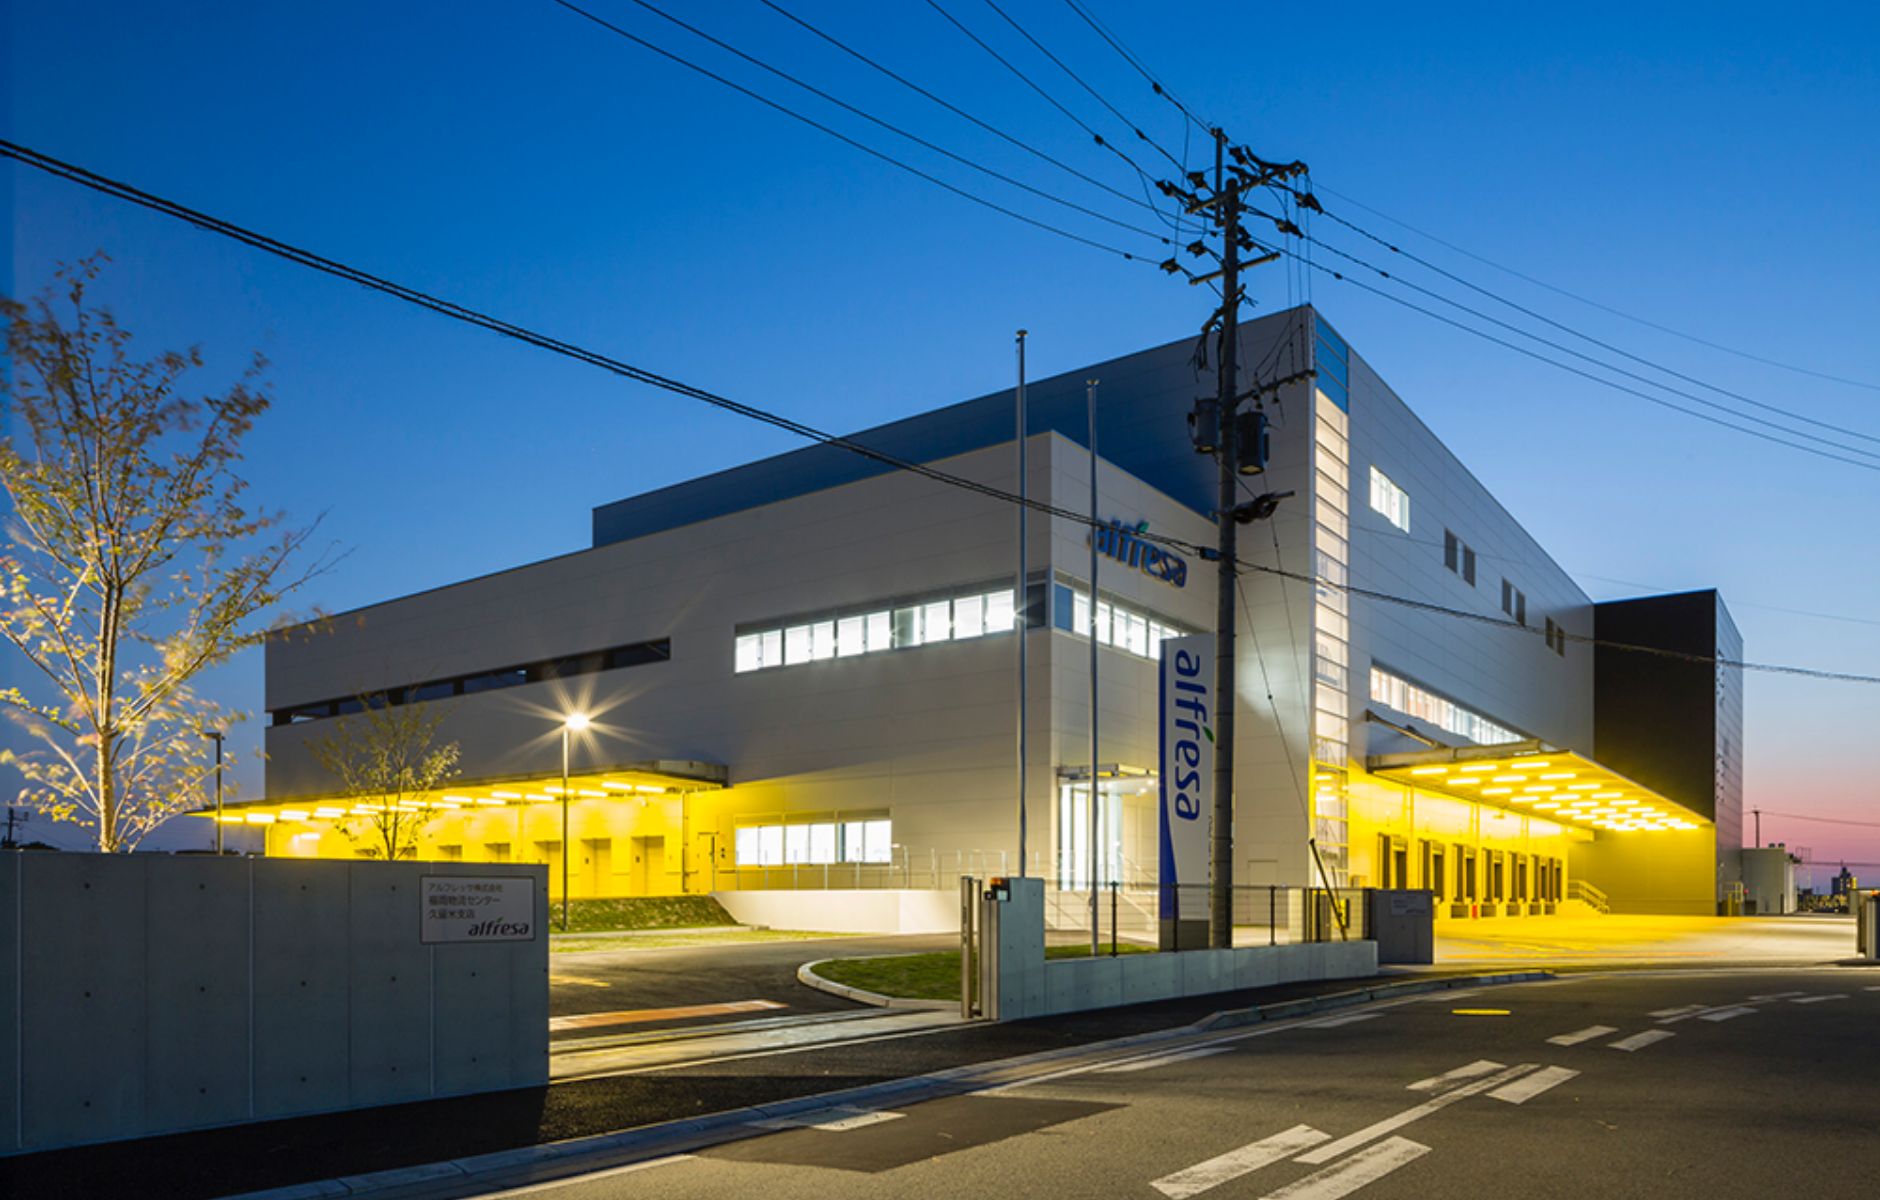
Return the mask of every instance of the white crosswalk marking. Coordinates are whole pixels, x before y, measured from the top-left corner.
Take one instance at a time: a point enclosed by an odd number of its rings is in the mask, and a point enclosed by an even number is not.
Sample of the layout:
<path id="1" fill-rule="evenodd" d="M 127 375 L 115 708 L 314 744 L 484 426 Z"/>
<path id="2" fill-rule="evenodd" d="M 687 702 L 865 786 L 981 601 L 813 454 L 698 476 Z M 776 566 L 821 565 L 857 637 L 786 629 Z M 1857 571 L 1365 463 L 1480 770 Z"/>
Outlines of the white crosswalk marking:
<path id="1" fill-rule="evenodd" d="M 1726 1008 L 1712 1010 L 1698 1015 L 1698 1019 L 1708 1022 L 1720 1022 L 1757 1012 L 1756 1008 L 1745 1006 L 1734 1006 Z"/>
<path id="2" fill-rule="evenodd" d="M 754 1127 L 776 1130 L 810 1129 L 828 1132 L 848 1131 L 902 1118 L 905 1114 L 847 1107 L 833 1107 L 797 1115 L 749 1122 Z"/>
<path id="3" fill-rule="evenodd" d="M 1263 1200 L 1338 1200 L 1379 1179 L 1427 1153 L 1430 1147 L 1400 1137 L 1393 1137 L 1358 1153 L 1342 1162 L 1314 1173 L 1267 1195 Z"/>
<path id="4" fill-rule="evenodd" d="M 1514 1080 L 1489 1092 L 1489 1097 L 1517 1105 L 1577 1076 L 1580 1071 L 1556 1066 L 1552 1066 Z"/>
<path id="5" fill-rule="evenodd" d="M 1546 1039 L 1551 1044 L 1561 1046 L 1571 1046 L 1619 1031 L 1614 1027 L 1595 1025 L 1580 1030 Z"/>
<path id="6" fill-rule="evenodd" d="M 1125 1062 L 1117 1065 L 1100 1068 L 1096 1073 L 1126 1073 L 1145 1070 L 1227 1052 L 1233 1049 L 1232 1045 L 1210 1046 Z"/>
<path id="7" fill-rule="evenodd" d="M 1327 1140 L 1331 1136 L 1307 1125 L 1300 1125 L 1153 1181 L 1151 1186 L 1171 1200 L 1184 1200 Z"/>
<path id="8" fill-rule="evenodd" d="M 1665 1039 L 1676 1036 L 1674 1031 L 1655 1029 L 1646 1031 L 1609 1043 L 1607 1048 L 1631 1052 Z"/>
<path id="9" fill-rule="evenodd" d="M 1782 992 L 1754 995 L 1747 998 L 1750 1002 L 1757 1003 L 1791 998 L 1804 995 L 1803 991 L 1786 991 Z"/>
<path id="10" fill-rule="evenodd" d="M 1529 1063 L 1514 1066 L 1472 1083 L 1462 1085 L 1422 1103 L 1299 1156 L 1298 1161 L 1312 1165 L 1320 1165 L 1356 1148 L 1384 1137 L 1407 1125 L 1462 1099 L 1504 1084 L 1535 1069 L 1536 1064 Z"/>
<path id="11" fill-rule="evenodd" d="M 1867 986 L 1863 988 L 1864 991 L 1875 992 L 1880 990 L 1880 985 L 1876 985 L 1874 986 Z"/>
<path id="12" fill-rule="evenodd" d="M 1797 1004 L 1809 1004 L 1838 999 L 1847 998 L 1847 993 L 1803 996 L 1795 998 L 1789 1002 Z"/>
<path id="13" fill-rule="evenodd" d="M 1440 1075 L 1423 1079 L 1407 1085 L 1409 1091 L 1440 1091 L 1456 1084 L 1504 1069 L 1505 1064 L 1489 1060 L 1478 1060 Z"/>
<path id="14" fill-rule="evenodd" d="M 1699 1012 L 1704 1010 L 1707 1006 L 1699 1004 L 1691 1004 L 1652 1011 L 1649 1015 L 1660 1020 L 1672 1020 Z"/>

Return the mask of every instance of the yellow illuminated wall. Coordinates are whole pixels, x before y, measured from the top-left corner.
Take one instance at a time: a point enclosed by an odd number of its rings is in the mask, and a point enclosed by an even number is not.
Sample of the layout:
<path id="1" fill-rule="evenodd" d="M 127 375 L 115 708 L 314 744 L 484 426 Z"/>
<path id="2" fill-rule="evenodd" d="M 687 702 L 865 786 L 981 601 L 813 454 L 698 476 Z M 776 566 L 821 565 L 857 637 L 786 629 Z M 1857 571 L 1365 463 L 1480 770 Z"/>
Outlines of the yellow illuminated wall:
<path id="1" fill-rule="evenodd" d="M 1536 815 L 1470 802 L 1387 780 L 1354 768 L 1348 771 L 1346 788 L 1350 830 L 1350 880 L 1352 885 L 1429 888 L 1439 895 L 1438 915 L 1540 915 L 1565 892 L 1572 845 L 1591 836 Z"/>

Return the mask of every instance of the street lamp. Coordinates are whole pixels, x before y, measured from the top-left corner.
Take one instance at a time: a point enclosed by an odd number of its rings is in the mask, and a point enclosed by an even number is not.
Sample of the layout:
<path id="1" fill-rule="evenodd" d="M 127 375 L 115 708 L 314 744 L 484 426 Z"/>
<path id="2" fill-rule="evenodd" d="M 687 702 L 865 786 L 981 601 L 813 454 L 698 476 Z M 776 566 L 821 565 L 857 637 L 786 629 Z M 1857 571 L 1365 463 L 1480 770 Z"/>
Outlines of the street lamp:
<path id="1" fill-rule="evenodd" d="M 570 788 L 569 783 L 570 743 L 572 733 L 587 729 L 591 720 L 585 713 L 570 713 L 564 720 L 561 731 L 562 768 L 561 773 L 561 848 L 562 852 L 561 875 L 562 900 L 561 909 L 561 926 L 564 933 L 569 929 L 569 862 L 571 849 L 570 836 Z"/>
<path id="2" fill-rule="evenodd" d="M 223 747 L 225 731 L 204 728 L 200 732 L 203 737 L 214 741 L 215 747 L 216 817 L 215 824 L 215 851 L 219 857 L 224 853 L 223 788 Z"/>

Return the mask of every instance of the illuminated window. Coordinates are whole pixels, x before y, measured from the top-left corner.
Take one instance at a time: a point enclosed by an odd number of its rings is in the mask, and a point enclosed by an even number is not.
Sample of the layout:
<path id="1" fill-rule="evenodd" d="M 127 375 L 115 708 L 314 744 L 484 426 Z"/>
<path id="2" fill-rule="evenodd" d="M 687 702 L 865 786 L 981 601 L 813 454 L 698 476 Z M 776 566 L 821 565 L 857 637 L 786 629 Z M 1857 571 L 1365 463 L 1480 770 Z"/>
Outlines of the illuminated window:
<path id="1" fill-rule="evenodd" d="M 1006 589 L 846 615 L 777 628 L 737 633 L 734 642 L 734 670 L 739 673 L 861 655 L 952 640 L 966 640 L 1014 630 L 1015 616 L 1011 590 Z"/>
<path id="2" fill-rule="evenodd" d="M 1099 599 L 1097 606 L 1096 634 L 1099 644 L 1142 658 L 1159 660 L 1162 642 L 1169 638 L 1183 636 L 1186 631 L 1161 621 L 1149 615 Z M 1089 637 L 1091 628 L 1089 591 L 1060 582 L 1054 585 L 1055 601 L 1052 607 L 1052 622 L 1054 627 L 1079 637 Z"/>
<path id="3" fill-rule="evenodd" d="M 1375 702 L 1448 732 L 1482 745 L 1509 743 L 1522 740 L 1519 733 L 1374 665 L 1370 675 L 1370 699 Z"/>
<path id="4" fill-rule="evenodd" d="M 1370 468 L 1370 506 L 1398 528 L 1407 533 L 1410 529 L 1410 503 L 1408 495 L 1375 466 Z"/>

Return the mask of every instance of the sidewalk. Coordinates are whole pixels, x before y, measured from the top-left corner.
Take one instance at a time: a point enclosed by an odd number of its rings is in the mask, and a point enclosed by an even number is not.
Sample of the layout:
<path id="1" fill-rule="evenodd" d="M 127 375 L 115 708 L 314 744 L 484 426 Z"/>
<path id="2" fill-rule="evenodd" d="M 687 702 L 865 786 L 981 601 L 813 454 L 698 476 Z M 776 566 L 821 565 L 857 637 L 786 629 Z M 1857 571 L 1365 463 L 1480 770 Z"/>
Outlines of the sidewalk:
<path id="1" fill-rule="evenodd" d="M 647 1038 L 616 1047 L 583 1046 L 573 1051 L 593 1063 L 595 1051 L 621 1054 L 613 1070 L 532 1089 L 277 1121 L 0 1159 L 0 1194 L 26 1196 L 158 1196 L 197 1200 L 442 1162 L 624 1131 L 832 1092 L 888 1084 L 914 1076 L 1196 1025 L 1218 1012 L 1328 995 L 1379 983 L 1379 979 L 1312 982 L 1011 1024 L 962 1023 L 938 1013 L 866 1013 L 854 1020 L 788 1023 L 777 1029 L 725 1029 L 708 1036 Z M 565 1073 L 564 1061 L 558 1048 L 556 1072 Z M 1432 978 L 1420 973 L 1386 979 Z"/>

